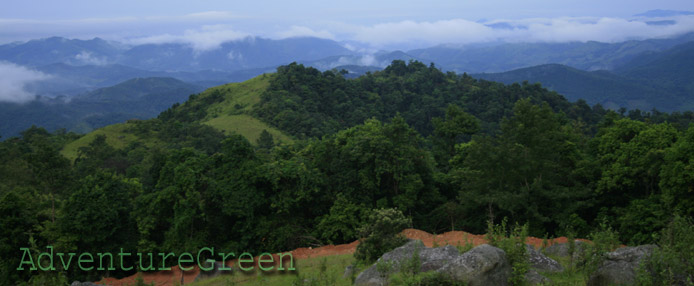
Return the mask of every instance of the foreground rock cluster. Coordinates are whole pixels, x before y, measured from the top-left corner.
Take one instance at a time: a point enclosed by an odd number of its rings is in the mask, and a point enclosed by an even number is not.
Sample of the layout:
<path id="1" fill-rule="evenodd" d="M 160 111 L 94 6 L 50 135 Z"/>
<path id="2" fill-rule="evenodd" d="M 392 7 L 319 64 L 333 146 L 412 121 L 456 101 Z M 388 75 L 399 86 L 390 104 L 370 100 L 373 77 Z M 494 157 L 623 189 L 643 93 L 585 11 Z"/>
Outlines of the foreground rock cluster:
<path id="1" fill-rule="evenodd" d="M 372 286 L 386 285 L 388 276 L 399 271 L 405 261 L 412 258 L 417 252 L 421 263 L 420 272 L 434 271 L 445 274 L 454 280 L 463 282 L 467 285 L 473 286 L 480 285 L 507 285 L 507 281 L 511 274 L 511 267 L 503 250 L 487 244 L 480 245 L 464 253 L 459 253 L 458 249 L 450 245 L 436 248 L 425 248 L 421 241 L 412 241 L 394 250 L 383 255 L 378 262 L 361 273 L 355 280 L 355 285 Z M 530 259 L 533 269 L 528 274 L 532 280 L 540 282 L 547 282 L 548 280 L 537 273 L 537 270 L 544 271 L 562 271 L 561 265 L 552 259 L 535 250 L 529 248 Z M 379 263 L 387 263 L 391 265 L 389 273 L 381 273 L 378 268 Z"/>
<path id="2" fill-rule="evenodd" d="M 471 286 L 494 285 L 507 285 L 512 270 L 505 253 L 502 249 L 486 244 L 480 245 L 464 253 L 459 253 L 457 248 L 449 245 L 435 248 L 426 248 L 421 241 L 411 240 L 408 243 L 385 254 L 373 265 L 359 274 L 355 280 L 355 286 L 376 286 L 387 285 L 389 277 L 402 270 L 406 263 L 412 259 L 414 255 L 418 255 L 420 266 L 419 272 L 427 272 L 432 271 L 444 274 L 454 280 Z M 590 277 L 586 284 L 591 286 L 608 285 L 634 285 L 638 264 L 657 247 L 652 245 L 645 245 L 636 247 L 625 247 L 606 254 L 606 259 Z M 530 285 L 544 284 L 551 285 L 551 280 L 539 273 L 558 272 L 564 271 L 562 265 L 528 244 L 527 249 L 530 268 L 525 277 Z M 558 256 L 569 256 L 567 244 L 557 244 L 545 249 L 545 253 Z M 586 247 L 585 242 L 577 242 L 577 253 Z M 346 271 L 355 271 L 352 267 Z"/>

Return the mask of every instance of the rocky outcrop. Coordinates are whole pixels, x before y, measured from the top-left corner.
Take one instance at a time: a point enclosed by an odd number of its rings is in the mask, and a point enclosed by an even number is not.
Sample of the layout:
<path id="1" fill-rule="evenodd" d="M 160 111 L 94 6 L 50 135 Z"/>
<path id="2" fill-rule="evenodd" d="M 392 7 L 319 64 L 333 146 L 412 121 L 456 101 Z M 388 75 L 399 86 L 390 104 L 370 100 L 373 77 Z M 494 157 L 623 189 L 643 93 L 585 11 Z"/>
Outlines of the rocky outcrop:
<path id="1" fill-rule="evenodd" d="M 355 285 L 366 285 L 370 286 L 385 285 L 390 274 L 400 271 L 403 262 L 413 258 L 414 253 L 417 253 L 421 264 L 420 272 L 430 271 L 439 269 L 446 263 L 460 254 L 454 246 L 448 246 L 436 248 L 426 248 L 421 241 L 411 239 L 408 243 L 385 254 L 373 265 L 358 275 L 355 281 Z M 385 265 L 389 265 L 387 273 L 382 273 L 378 269 L 378 264 Z"/>
<path id="2" fill-rule="evenodd" d="M 530 285 L 551 284 L 551 280 L 548 278 L 540 274 L 535 270 L 531 269 L 525 274 L 525 278 L 529 286 Z"/>
<path id="3" fill-rule="evenodd" d="M 544 249 L 544 253 L 548 255 L 558 256 L 561 257 L 565 257 L 569 256 L 569 243 L 560 243 L 558 244 L 554 244 Z M 583 252 L 586 248 L 586 243 L 582 241 L 576 240 L 574 241 L 575 247 L 574 258 L 578 258 L 581 252 Z"/>
<path id="4" fill-rule="evenodd" d="M 449 275 L 455 280 L 464 282 L 467 285 L 473 286 L 482 285 L 507 285 L 507 281 L 511 273 L 511 267 L 509 264 L 504 251 L 500 249 L 487 244 L 483 244 L 459 256 L 452 260 L 442 268 L 439 271 Z"/>
<path id="5" fill-rule="evenodd" d="M 412 259 L 417 252 L 420 263 L 420 272 L 436 271 L 443 273 L 456 280 L 464 282 L 468 285 L 505 285 L 511 272 L 511 268 L 507 261 L 505 253 L 501 249 L 488 245 L 481 245 L 461 255 L 456 248 L 450 245 L 436 248 L 425 248 L 421 241 L 412 241 L 383 255 L 375 264 L 359 274 L 355 281 L 355 285 L 368 286 L 385 285 L 390 274 L 400 271 L 404 262 Z M 378 264 L 382 265 L 381 269 L 388 268 L 386 274 L 379 270 Z M 384 268 L 383 265 L 390 265 Z"/>
<path id="6" fill-rule="evenodd" d="M 591 274 L 587 284 L 589 286 L 616 285 L 630 285 L 635 284 L 636 272 L 641 261 L 652 253 L 658 247 L 654 245 L 643 245 L 635 247 L 625 247 L 606 254 L 606 259 L 595 272 Z"/>
<path id="7" fill-rule="evenodd" d="M 542 253 L 534 248 L 534 247 L 530 245 L 526 245 L 531 268 L 539 271 L 546 272 L 560 272 L 564 270 L 560 263 L 546 256 Z"/>

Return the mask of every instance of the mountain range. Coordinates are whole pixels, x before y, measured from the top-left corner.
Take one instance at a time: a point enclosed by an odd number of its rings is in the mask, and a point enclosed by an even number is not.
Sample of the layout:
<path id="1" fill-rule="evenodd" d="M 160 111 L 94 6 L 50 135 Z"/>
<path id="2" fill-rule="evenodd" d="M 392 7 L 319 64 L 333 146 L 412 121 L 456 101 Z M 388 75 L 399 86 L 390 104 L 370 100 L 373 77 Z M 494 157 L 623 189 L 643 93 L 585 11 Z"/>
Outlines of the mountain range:
<path id="1" fill-rule="evenodd" d="M 510 83 L 527 81 L 533 83 L 538 82 L 572 100 L 584 99 L 590 104 L 599 104 L 612 109 L 624 108 L 647 110 L 655 108 L 662 111 L 691 110 L 694 106 L 694 83 L 690 80 L 694 74 L 694 32 L 667 39 L 634 40 L 616 43 L 584 42 L 556 43 L 506 43 L 467 45 L 442 45 L 418 50 L 366 52 L 345 48 L 349 45 L 330 40 L 307 37 L 276 40 L 253 37 L 222 43 L 217 47 L 202 48 L 183 43 L 173 43 L 133 45 L 96 38 L 89 40 L 68 39 L 57 37 L 0 45 L 0 62 L 7 62 L 47 74 L 49 78 L 25 83 L 24 90 L 37 95 L 37 100 L 22 104 L 2 102 L 0 106 L 2 121 L 12 123 L 0 125 L 0 133 L 5 139 L 35 124 L 54 130 L 60 128 L 82 132 L 131 118 L 151 118 L 173 104 L 207 88 L 231 82 L 241 82 L 261 74 L 274 72 L 277 66 L 295 62 L 325 70 L 334 69 L 348 71 L 344 76 L 353 77 L 382 69 L 394 60 L 415 61 L 433 64 L 444 71 L 467 72 L 480 79 Z"/>
<path id="2" fill-rule="evenodd" d="M 682 111 L 694 109 L 694 83 L 691 79 L 694 74 L 694 42 L 689 42 L 661 52 L 648 52 L 641 54 L 625 64 L 619 66 L 612 70 L 586 71 L 559 64 L 549 64 L 519 69 L 501 73 L 479 74 L 473 75 L 478 78 L 510 84 L 510 83 L 527 81 L 532 83 L 539 82 L 545 87 L 555 90 L 572 101 L 583 99 L 590 103 L 599 103 L 608 108 L 615 109 L 622 107 L 633 109 L 650 110 L 654 108 L 663 111 Z"/>

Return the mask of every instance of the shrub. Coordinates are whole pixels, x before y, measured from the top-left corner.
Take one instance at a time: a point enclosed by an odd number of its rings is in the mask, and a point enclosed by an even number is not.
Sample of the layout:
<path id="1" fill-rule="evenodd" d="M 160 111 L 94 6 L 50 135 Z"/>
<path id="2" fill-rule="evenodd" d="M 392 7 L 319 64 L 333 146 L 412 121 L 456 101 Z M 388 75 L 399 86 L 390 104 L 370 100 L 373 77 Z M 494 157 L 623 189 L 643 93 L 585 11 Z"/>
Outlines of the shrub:
<path id="1" fill-rule="evenodd" d="M 491 245 L 501 248 L 506 253 L 509 263 L 512 267 L 512 274 L 508 281 L 510 285 L 526 285 L 527 283 L 525 276 L 530 267 L 529 259 L 525 242 L 528 234 L 528 228 L 527 224 L 521 226 L 517 224 L 511 229 L 507 228 L 507 218 L 503 218 L 501 225 L 494 225 L 490 220 L 488 227 L 487 239 Z"/>
<path id="2" fill-rule="evenodd" d="M 619 234 L 604 222 L 600 224 L 599 229 L 591 233 L 589 236 L 593 243 L 591 244 L 587 244 L 585 251 L 579 257 L 579 263 L 583 272 L 587 276 L 589 276 L 598 269 L 605 259 L 606 257 L 606 253 L 613 251 L 620 246 Z"/>
<path id="3" fill-rule="evenodd" d="M 360 234 L 362 238 L 355 252 L 354 256 L 359 262 L 367 264 L 373 263 L 377 259 L 383 254 L 396 248 L 404 244 L 408 240 L 399 233 L 411 224 L 411 220 L 405 217 L 399 210 L 393 209 L 380 209 L 375 211 L 369 216 L 368 223 L 360 229 Z"/>
<path id="4" fill-rule="evenodd" d="M 656 250 L 647 258 L 641 264 L 637 273 L 637 280 L 640 285 L 694 285 L 694 224 L 691 218 L 684 218 L 677 215 L 668 226 L 662 232 L 661 239 L 659 244 L 660 248 Z"/>
<path id="5" fill-rule="evenodd" d="M 459 253 L 462 254 L 474 248 L 474 244 L 470 241 L 468 236 L 466 233 L 465 238 L 465 242 L 462 246 L 459 241 L 456 246 L 456 247 Z"/>

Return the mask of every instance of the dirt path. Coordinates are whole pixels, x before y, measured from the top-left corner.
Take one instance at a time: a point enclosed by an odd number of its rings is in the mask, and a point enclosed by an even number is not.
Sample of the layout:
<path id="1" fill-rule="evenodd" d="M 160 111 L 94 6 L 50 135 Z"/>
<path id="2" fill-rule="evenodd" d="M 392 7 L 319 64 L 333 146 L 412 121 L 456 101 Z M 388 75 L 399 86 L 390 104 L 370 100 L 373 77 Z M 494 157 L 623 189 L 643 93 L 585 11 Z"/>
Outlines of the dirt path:
<path id="1" fill-rule="evenodd" d="M 406 229 L 401 233 L 411 239 L 422 240 L 426 247 L 433 247 L 434 245 L 443 246 L 448 244 L 456 246 L 458 245 L 463 246 L 469 243 L 476 246 L 487 242 L 483 235 L 476 235 L 461 231 L 453 231 L 435 235 L 416 229 Z M 296 260 L 317 257 L 347 254 L 354 253 L 358 244 L 358 240 L 348 244 L 334 245 L 330 245 L 314 248 L 300 248 L 290 251 Z M 174 285 L 175 281 L 181 282 L 181 270 L 176 266 L 170 271 L 163 271 L 148 273 L 142 273 L 142 277 L 145 283 L 153 283 L 158 286 L 170 285 Z M 121 279 L 109 278 L 105 278 L 96 283 L 116 286 L 124 286 L 133 285 L 138 274 Z M 199 269 L 196 266 L 192 271 L 183 271 L 183 283 L 192 283 L 199 273 Z M 543 239 L 529 236 L 525 242 L 532 245 L 536 248 L 542 247 Z M 553 244 L 564 243 L 568 241 L 566 237 L 560 237 L 554 239 L 548 240 L 548 246 Z M 235 261 L 231 261 L 226 264 L 232 267 Z"/>

